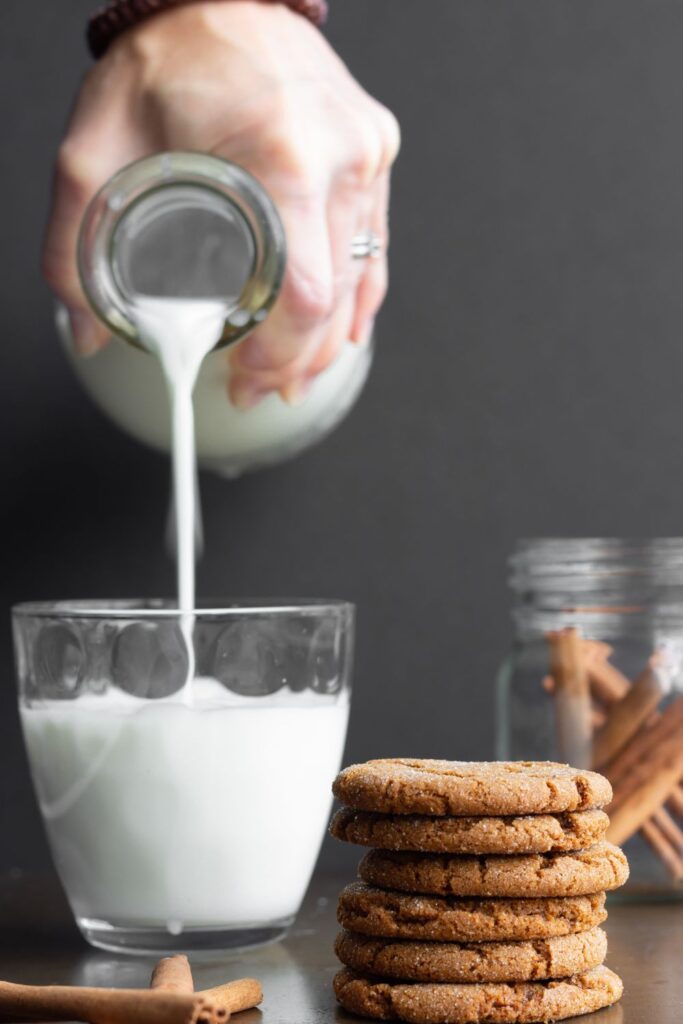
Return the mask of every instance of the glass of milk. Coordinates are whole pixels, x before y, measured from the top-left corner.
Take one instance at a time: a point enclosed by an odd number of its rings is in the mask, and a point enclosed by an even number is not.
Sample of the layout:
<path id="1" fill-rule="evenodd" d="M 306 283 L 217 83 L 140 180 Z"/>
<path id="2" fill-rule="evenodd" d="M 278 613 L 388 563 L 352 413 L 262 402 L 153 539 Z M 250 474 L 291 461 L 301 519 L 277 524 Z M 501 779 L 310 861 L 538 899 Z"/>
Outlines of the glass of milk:
<path id="1" fill-rule="evenodd" d="M 344 602 L 297 601 L 200 607 L 189 620 L 167 601 L 66 602 L 18 605 L 13 612 L 21 720 L 34 783 L 56 866 L 80 930 L 92 945 L 117 952 L 216 951 L 261 944 L 283 937 L 295 917 L 312 874 L 331 806 L 330 785 L 341 763 L 348 719 L 354 638 L 354 607 Z"/>

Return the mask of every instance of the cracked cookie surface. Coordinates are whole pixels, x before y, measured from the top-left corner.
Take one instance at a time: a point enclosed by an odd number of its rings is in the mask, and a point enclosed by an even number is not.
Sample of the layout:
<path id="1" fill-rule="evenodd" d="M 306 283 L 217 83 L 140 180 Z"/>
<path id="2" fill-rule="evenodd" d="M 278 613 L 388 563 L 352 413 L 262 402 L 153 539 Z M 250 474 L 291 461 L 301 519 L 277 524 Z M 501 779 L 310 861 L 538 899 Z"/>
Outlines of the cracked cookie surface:
<path id="1" fill-rule="evenodd" d="M 418 942 L 373 938 L 346 931 L 339 934 L 335 944 L 335 952 L 343 964 L 363 974 L 404 981 L 454 983 L 527 981 L 569 977 L 602 964 L 607 952 L 607 936 L 601 928 L 594 928 L 582 933 L 530 941 L 463 943 Z"/>
<path id="2" fill-rule="evenodd" d="M 458 896 L 542 897 L 584 895 L 617 888 L 628 879 L 628 863 L 621 849 L 607 842 L 600 842 L 586 850 L 569 853 L 536 854 L 508 856 L 456 856 L 372 850 L 367 853 L 359 865 L 359 877 L 365 882 L 373 886 L 413 893 Z"/>
<path id="3" fill-rule="evenodd" d="M 614 972 L 602 966 L 563 980 L 540 982 L 452 984 L 426 983 L 389 983 L 345 969 L 334 977 L 334 989 L 338 1002 L 349 1012 L 380 1020 L 401 1020 L 413 1024 L 529 1024 L 540 1021 L 548 1022 L 594 1011 L 614 1003 L 622 996 L 623 984 Z"/>
<path id="4" fill-rule="evenodd" d="M 584 896 L 547 898 L 519 898 L 477 899 L 416 895 L 377 888 L 361 883 L 352 883 L 341 892 L 337 912 L 338 922 L 343 928 L 370 936 L 397 939 L 464 942 L 539 939 L 584 931 L 603 923 L 607 917 L 604 892 Z"/>
<path id="5" fill-rule="evenodd" d="M 362 811 L 344 807 L 336 812 L 330 825 L 330 833 L 337 839 L 359 845 L 391 850 L 470 854 L 507 854 L 560 852 L 584 849 L 603 839 L 610 823 L 605 811 L 596 809 L 551 815 L 545 814 L 499 817 L 399 815 Z"/>
<path id="6" fill-rule="evenodd" d="M 346 806 L 359 810 L 398 814 L 453 815 L 520 815 L 557 813 L 601 807 L 609 803 L 612 797 L 611 784 L 601 774 L 551 762 L 466 762 L 398 758 L 371 761 L 347 767 L 335 779 L 333 791 L 338 800 Z"/>

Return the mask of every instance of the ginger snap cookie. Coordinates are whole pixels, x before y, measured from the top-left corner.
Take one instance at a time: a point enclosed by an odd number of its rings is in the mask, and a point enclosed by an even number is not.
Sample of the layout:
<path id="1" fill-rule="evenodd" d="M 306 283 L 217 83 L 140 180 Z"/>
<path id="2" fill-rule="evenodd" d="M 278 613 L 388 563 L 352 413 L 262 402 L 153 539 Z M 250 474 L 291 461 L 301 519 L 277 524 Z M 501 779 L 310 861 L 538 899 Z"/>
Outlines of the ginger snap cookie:
<path id="1" fill-rule="evenodd" d="M 532 896 L 538 897 L 583 895 L 617 888 L 628 879 L 628 866 L 626 858 L 620 849 L 607 842 L 600 842 L 586 850 L 569 853 L 534 854 L 509 856 L 456 856 L 372 850 L 367 853 L 359 865 L 359 877 L 370 885 L 407 892 L 457 896 L 518 897 Z"/>
<path id="2" fill-rule="evenodd" d="M 540 982 L 449 984 L 430 983 L 389 983 L 345 969 L 335 975 L 334 988 L 338 1002 L 349 1012 L 380 1020 L 401 1020 L 413 1024 L 520 1024 L 542 1021 L 548 1022 L 594 1011 L 614 1003 L 622 996 L 623 988 L 620 978 L 609 969 L 601 966 L 566 979 Z"/>
<path id="3" fill-rule="evenodd" d="M 600 774 L 550 762 L 466 762 L 396 758 L 371 761 L 347 767 L 337 777 L 333 786 L 333 793 L 341 803 L 357 810 L 395 814 L 448 815 L 509 815 L 550 814 L 603 807 L 613 798 L 609 781 Z"/>
<path id="4" fill-rule="evenodd" d="M 607 950 L 607 936 L 601 928 L 595 928 L 582 933 L 531 941 L 468 943 L 395 941 L 365 936 L 346 931 L 339 934 L 335 944 L 335 952 L 342 963 L 362 974 L 403 981 L 453 983 L 530 981 L 563 978 L 584 972 L 603 963 Z"/>
<path id="5" fill-rule="evenodd" d="M 609 818 L 603 810 L 571 811 L 553 815 L 544 814 L 500 817 L 443 816 L 439 817 L 374 813 L 343 807 L 334 814 L 329 831 L 337 839 L 359 845 L 391 850 L 469 854 L 519 854 L 573 851 L 588 848 L 603 839 L 609 825 Z"/>
<path id="6" fill-rule="evenodd" d="M 523 898 L 473 899 L 418 895 L 375 888 L 362 883 L 352 883 L 341 892 L 337 912 L 338 922 L 344 929 L 374 937 L 442 942 L 484 942 L 508 940 L 534 940 L 586 931 L 604 922 L 607 917 L 604 892 L 584 896 L 549 898 Z"/>

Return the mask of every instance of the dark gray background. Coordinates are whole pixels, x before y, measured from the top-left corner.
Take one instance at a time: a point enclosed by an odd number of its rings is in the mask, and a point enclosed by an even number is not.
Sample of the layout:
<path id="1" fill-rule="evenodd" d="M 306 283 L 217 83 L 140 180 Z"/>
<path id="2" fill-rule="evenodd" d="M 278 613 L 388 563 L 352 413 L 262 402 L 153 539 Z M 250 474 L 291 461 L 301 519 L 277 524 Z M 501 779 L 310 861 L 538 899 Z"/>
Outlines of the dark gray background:
<path id="1" fill-rule="evenodd" d="M 493 676 L 510 639 L 505 559 L 518 535 L 677 534 L 683 507 L 683 143 L 683 5 L 660 0 L 334 0 L 328 34 L 363 83 L 398 113 L 405 142 L 395 174 L 391 295 L 379 323 L 379 353 L 370 383 L 353 415 L 324 445 L 291 464 L 232 482 L 204 477 L 207 553 L 199 571 L 200 591 L 211 594 L 340 596 L 356 600 L 359 611 L 356 692 L 346 760 L 396 753 L 471 758 L 492 755 Z M 49 296 L 39 277 L 38 261 L 53 155 L 71 98 L 88 60 L 82 42 L 83 23 L 95 0 L 3 0 L 0 10 L 1 233 L 2 445 L 1 699 L 0 868 L 43 866 L 47 855 L 29 787 L 16 719 L 8 607 L 21 599 L 172 594 L 173 574 L 162 545 L 168 470 L 167 462 L 118 433 L 82 395 L 55 342 Z"/>

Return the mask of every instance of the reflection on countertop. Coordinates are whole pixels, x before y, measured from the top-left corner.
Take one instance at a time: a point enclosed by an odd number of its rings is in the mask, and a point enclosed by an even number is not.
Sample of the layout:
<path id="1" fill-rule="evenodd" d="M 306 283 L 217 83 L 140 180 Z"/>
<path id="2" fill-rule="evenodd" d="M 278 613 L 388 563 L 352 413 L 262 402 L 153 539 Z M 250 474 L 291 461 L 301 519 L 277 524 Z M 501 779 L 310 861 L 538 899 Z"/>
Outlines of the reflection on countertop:
<path id="1" fill-rule="evenodd" d="M 260 978 L 266 995 L 261 1010 L 240 1014 L 240 1024 L 340 1024 L 354 1019 L 336 1007 L 330 984 L 337 967 L 332 947 L 337 927 L 335 917 L 335 896 L 348 879 L 322 874 L 315 877 L 298 920 L 287 939 L 279 944 L 202 960 L 193 958 L 193 969 L 198 989 L 247 975 Z M 0 878 L 0 973 L 3 979 L 32 984 L 69 984 L 123 987 L 147 987 L 154 960 L 117 956 L 89 949 L 78 933 L 56 878 L 34 878 L 17 871 Z M 683 1019 L 683 904 L 627 904 L 612 902 L 607 927 L 609 939 L 608 965 L 623 977 L 626 992 L 621 1003 L 587 1018 L 576 1018 L 596 1024 L 679 1024 Z"/>

